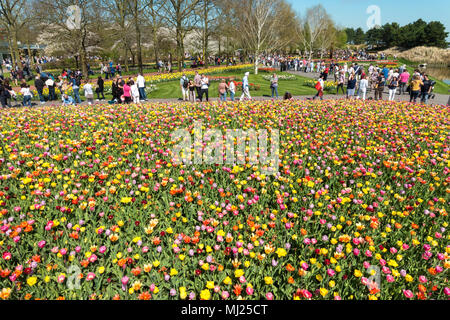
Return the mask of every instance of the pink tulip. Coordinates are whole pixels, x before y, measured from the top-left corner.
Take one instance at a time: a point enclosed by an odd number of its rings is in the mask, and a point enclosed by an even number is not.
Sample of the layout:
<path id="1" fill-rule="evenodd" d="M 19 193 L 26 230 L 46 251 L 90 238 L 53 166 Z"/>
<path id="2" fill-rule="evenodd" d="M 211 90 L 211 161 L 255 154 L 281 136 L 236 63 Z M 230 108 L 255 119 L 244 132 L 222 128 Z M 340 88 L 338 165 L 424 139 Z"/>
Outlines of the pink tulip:
<path id="1" fill-rule="evenodd" d="M 410 290 L 403 290 L 403 292 L 405 296 L 405 297 L 409 298 L 413 298 L 414 296 L 413 292 Z"/>
<path id="2" fill-rule="evenodd" d="M 96 277 L 95 273 L 91 272 L 89 272 L 86 277 L 86 281 L 90 281 L 94 279 Z"/>
<path id="3" fill-rule="evenodd" d="M 222 291 L 222 297 L 223 299 L 227 299 L 229 296 L 229 292 L 227 291 Z"/>

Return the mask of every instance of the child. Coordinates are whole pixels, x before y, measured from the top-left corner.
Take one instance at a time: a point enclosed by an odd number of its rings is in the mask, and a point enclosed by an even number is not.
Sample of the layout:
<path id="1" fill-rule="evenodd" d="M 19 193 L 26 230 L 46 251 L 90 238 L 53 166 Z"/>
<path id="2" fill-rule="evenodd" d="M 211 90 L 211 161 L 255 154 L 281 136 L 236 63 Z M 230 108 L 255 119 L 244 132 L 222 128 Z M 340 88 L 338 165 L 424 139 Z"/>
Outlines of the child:
<path id="1" fill-rule="evenodd" d="M 131 94 L 133 101 L 134 104 L 138 104 L 140 103 L 140 99 L 139 90 L 137 84 L 132 80 L 130 80 L 131 88 Z"/>

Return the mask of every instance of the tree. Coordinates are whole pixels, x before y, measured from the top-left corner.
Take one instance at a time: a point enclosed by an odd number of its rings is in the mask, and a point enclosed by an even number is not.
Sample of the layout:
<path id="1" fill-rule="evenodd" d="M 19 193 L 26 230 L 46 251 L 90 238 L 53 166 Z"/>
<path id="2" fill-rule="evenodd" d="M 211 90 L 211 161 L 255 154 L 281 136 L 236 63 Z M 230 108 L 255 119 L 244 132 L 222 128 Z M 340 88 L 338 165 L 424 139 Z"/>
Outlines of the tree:
<path id="1" fill-rule="evenodd" d="M 60 0 L 56 1 L 50 0 L 35 0 L 33 7 L 36 18 L 42 20 L 42 28 L 44 31 L 41 37 L 45 42 L 65 51 L 73 52 L 75 59 L 80 61 L 82 72 L 84 77 L 88 78 L 88 52 L 94 48 L 99 44 L 100 40 L 98 35 L 94 30 L 95 25 L 102 22 L 103 18 L 98 11 L 99 4 L 94 0 Z"/>
<path id="2" fill-rule="evenodd" d="M 145 3 L 144 0 L 131 0 L 131 12 L 134 28 L 136 39 L 137 54 L 138 66 L 139 73 L 143 74 L 143 70 L 142 49 L 142 42 L 141 44 L 142 37 L 141 28 L 142 14 L 146 9 L 149 3 Z"/>
<path id="3" fill-rule="evenodd" d="M 353 42 L 355 45 L 359 45 L 364 43 L 365 39 L 365 34 L 362 28 L 360 28 L 360 27 L 356 29 L 354 35 Z"/>
<path id="4" fill-rule="evenodd" d="M 321 45 L 320 44 L 326 36 L 326 33 L 329 32 L 332 21 L 328 14 L 322 5 L 317 5 L 307 10 L 305 15 L 299 19 L 299 21 L 297 33 L 304 48 L 306 50 L 309 52 L 309 60 L 312 56 L 312 52 Z"/>
<path id="5" fill-rule="evenodd" d="M 13 64 L 21 63 L 18 46 L 18 32 L 24 27 L 28 20 L 27 12 L 28 0 L 0 0 L 0 16 L 1 18 L 0 23 L 6 30 L 8 34 L 8 40 L 10 44 L 12 60 Z"/>
<path id="6" fill-rule="evenodd" d="M 235 26 L 235 35 L 244 49 L 253 54 L 255 58 L 254 63 L 255 75 L 258 71 L 259 55 L 266 50 L 277 51 L 287 46 L 294 41 L 291 32 L 295 27 L 296 22 L 295 15 L 290 5 L 282 0 L 246 0 L 242 1 L 233 1 L 234 8 L 232 13 L 236 15 L 237 20 Z"/>
<path id="7" fill-rule="evenodd" d="M 178 68 L 180 72 L 182 69 L 184 58 L 184 40 L 187 32 L 193 30 L 195 23 L 194 15 L 194 11 L 197 7 L 200 0 L 167 0 L 161 8 L 161 12 L 165 22 L 166 22 L 171 29 L 175 30 L 175 37 L 177 46 L 177 50 Z"/>
<path id="8" fill-rule="evenodd" d="M 385 47 L 392 47 L 398 45 L 399 41 L 400 31 L 400 27 L 397 23 L 393 22 L 395 23 L 387 23 L 381 27 L 382 41 L 382 45 Z"/>
<path id="9" fill-rule="evenodd" d="M 199 22 L 199 29 L 201 36 L 202 53 L 204 61 L 207 61 L 209 40 L 214 33 L 215 29 L 217 26 L 217 21 L 219 9 L 216 5 L 216 1 L 212 0 L 200 0 L 199 5 L 195 12 L 198 18 Z M 209 64 L 205 63 L 205 68 L 207 68 Z"/>
<path id="10" fill-rule="evenodd" d="M 380 28 L 374 27 L 376 28 L 372 28 L 367 31 L 365 36 L 366 42 L 369 45 L 376 47 L 380 46 L 381 42 L 382 44 L 383 36 L 383 32 L 381 28 Z"/>
<path id="11" fill-rule="evenodd" d="M 157 64 L 158 60 L 158 50 L 159 44 L 158 33 L 161 27 L 162 22 L 162 18 L 160 14 L 159 13 L 161 9 L 164 2 L 165 1 L 157 0 L 149 0 L 147 8 L 147 12 L 150 19 L 152 35 L 153 43 L 153 48 L 155 57 L 155 61 Z"/>
<path id="12" fill-rule="evenodd" d="M 443 48 L 447 48 L 448 44 L 446 40 L 448 34 L 445 30 L 445 26 L 440 22 L 436 21 L 432 21 L 428 23 L 428 24 L 425 28 L 425 34 L 427 34 L 427 38 L 426 43 L 427 46 L 434 46 Z"/>
<path id="13" fill-rule="evenodd" d="M 355 29 L 351 28 L 346 28 L 345 30 L 347 37 L 347 42 L 350 44 L 354 44 L 355 42 L 355 36 L 356 32 Z"/>

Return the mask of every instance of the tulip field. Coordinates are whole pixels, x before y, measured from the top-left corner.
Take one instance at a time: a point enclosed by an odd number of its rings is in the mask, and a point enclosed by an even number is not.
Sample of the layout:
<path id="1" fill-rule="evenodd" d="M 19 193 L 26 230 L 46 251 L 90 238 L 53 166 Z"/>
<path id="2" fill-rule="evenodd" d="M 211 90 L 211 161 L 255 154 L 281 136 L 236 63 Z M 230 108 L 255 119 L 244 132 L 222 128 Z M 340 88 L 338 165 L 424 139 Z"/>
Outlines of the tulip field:
<path id="1" fill-rule="evenodd" d="M 450 285 L 448 281 L 450 246 L 448 207 L 450 198 L 449 107 L 382 101 L 338 100 L 311 101 L 280 100 L 218 103 L 152 103 L 141 105 L 46 106 L 35 108 L 0 109 L 0 300 L 37 299 L 243 300 L 266 299 L 270 300 L 429 299 L 447 300 L 450 296 Z M 266 176 L 256 164 L 176 164 L 173 160 L 171 133 L 181 128 L 193 131 L 193 123 L 200 120 L 205 129 L 256 129 L 279 130 L 279 165 L 277 174 Z"/>

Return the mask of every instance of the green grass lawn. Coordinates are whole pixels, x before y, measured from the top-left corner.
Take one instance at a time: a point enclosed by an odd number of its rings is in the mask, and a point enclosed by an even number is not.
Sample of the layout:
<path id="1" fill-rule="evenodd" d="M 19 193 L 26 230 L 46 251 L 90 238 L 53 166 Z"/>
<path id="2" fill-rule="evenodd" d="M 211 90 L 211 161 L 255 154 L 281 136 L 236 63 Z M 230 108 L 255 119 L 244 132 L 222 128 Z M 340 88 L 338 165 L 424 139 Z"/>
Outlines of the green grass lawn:
<path id="1" fill-rule="evenodd" d="M 293 95 L 314 95 L 317 91 L 313 88 L 307 87 L 303 85 L 304 81 L 310 79 L 296 75 L 296 80 L 279 80 L 278 93 L 281 98 L 287 90 Z M 150 99 L 182 98 L 182 95 L 179 80 L 175 81 L 173 81 L 156 84 L 157 90 L 148 95 Z M 263 75 L 269 75 L 269 73 L 264 72 L 260 72 L 256 76 L 253 71 L 248 70 L 250 73 L 249 82 L 259 86 L 260 90 L 251 90 L 250 94 L 256 97 L 267 96 L 271 96 L 270 81 L 263 79 Z M 245 71 L 242 70 L 238 73 L 234 72 L 217 74 L 211 76 L 218 77 L 222 76 L 227 77 L 234 77 L 236 81 L 242 81 Z M 209 92 L 209 97 L 214 98 L 219 97 L 218 90 L 218 86 L 219 82 L 215 81 L 210 83 Z M 237 91 L 236 96 L 240 96 L 243 91 Z"/>

